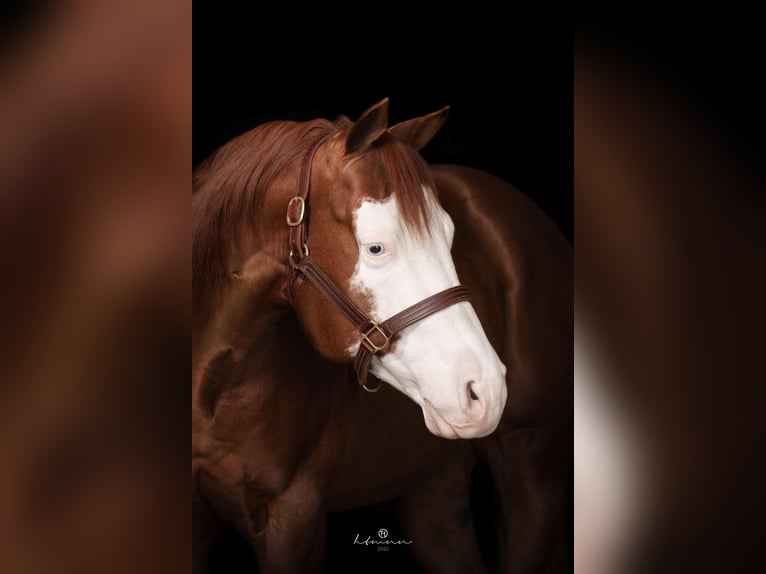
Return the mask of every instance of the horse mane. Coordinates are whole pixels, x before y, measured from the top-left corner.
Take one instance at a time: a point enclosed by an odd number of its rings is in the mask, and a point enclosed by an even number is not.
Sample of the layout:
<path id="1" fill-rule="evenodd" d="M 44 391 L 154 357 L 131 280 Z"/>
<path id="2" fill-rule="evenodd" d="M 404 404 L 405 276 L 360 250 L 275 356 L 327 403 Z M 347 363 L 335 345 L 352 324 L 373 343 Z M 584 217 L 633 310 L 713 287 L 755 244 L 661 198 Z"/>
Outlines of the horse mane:
<path id="1" fill-rule="evenodd" d="M 248 227 L 255 224 L 254 213 L 266 190 L 283 168 L 303 154 L 319 139 L 328 135 L 333 130 L 334 124 L 326 120 L 315 120 L 303 123 L 282 121 L 261 125 L 231 140 L 216 151 L 196 169 L 193 176 L 192 199 L 192 229 L 193 241 L 192 264 L 192 294 L 195 308 L 201 297 L 222 284 L 226 276 L 225 262 L 228 248 Z"/>
<path id="2" fill-rule="evenodd" d="M 255 214 L 271 182 L 289 164 L 304 154 L 319 140 L 342 131 L 348 131 L 353 123 L 342 116 L 335 122 L 322 119 L 305 122 L 278 121 L 261 125 L 235 138 L 224 145 L 198 167 L 193 174 L 192 203 L 192 233 L 193 237 L 192 272 L 192 295 L 195 310 L 203 297 L 224 284 L 227 273 L 225 263 L 229 247 L 250 226 L 255 225 Z M 433 194 L 435 189 L 428 165 L 413 149 L 387 132 L 360 157 L 380 162 L 387 180 L 385 194 L 395 193 L 404 224 L 417 233 L 429 232 L 427 194 Z"/>

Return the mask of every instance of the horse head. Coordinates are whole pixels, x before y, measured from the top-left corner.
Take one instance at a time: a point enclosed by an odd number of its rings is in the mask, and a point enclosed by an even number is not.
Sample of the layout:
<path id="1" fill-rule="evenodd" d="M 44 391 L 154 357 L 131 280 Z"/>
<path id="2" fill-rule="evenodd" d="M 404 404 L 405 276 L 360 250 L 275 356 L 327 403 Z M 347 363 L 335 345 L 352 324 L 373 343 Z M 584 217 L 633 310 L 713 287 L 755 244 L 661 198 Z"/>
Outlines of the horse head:
<path id="1" fill-rule="evenodd" d="M 432 138 L 446 120 L 448 108 L 388 127 L 387 99 L 371 107 L 355 123 L 345 120 L 317 146 L 310 168 L 311 201 L 306 207 L 310 224 L 310 255 L 350 301 L 375 321 L 381 321 L 441 291 L 460 284 L 451 253 L 455 227 L 448 213 L 441 207 L 429 167 L 417 152 Z M 373 375 L 408 396 L 422 408 L 427 428 L 435 435 L 447 438 L 474 438 L 488 435 L 497 427 L 506 402 L 505 367 L 491 345 L 470 302 L 460 300 L 408 326 L 391 339 L 384 352 L 376 353 L 369 367 Z M 291 301 L 305 333 L 319 352 L 334 361 L 347 361 L 356 355 L 362 342 L 361 334 L 320 290 L 299 275 L 291 287 Z"/>

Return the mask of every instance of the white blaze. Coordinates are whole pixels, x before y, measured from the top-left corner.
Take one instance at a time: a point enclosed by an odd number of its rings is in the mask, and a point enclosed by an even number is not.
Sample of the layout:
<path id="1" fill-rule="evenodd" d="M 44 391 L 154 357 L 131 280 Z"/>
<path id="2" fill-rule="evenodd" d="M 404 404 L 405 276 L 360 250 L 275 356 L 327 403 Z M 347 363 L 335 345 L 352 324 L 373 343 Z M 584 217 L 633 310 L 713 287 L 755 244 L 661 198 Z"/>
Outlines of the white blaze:
<path id="1" fill-rule="evenodd" d="M 393 351 L 372 359 L 371 372 L 408 396 L 422 407 L 427 427 L 435 434 L 449 438 L 471 438 L 490 434 L 497 426 L 506 401 L 505 368 L 489 342 L 470 303 L 461 302 L 440 311 L 405 329 L 401 334 Z M 454 225 L 448 215 L 427 192 L 430 233 L 418 237 L 409 231 L 401 219 L 394 194 L 383 201 L 365 200 L 355 214 L 355 231 L 360 250 L 359 261 L 351 280 L 351 287 L 364 293 L 371 301 L 373 318 L 380 321 L 440 291 L 459 284 L 451 253 Z M 349 351 L 355 355 L 358 345 Z M 471 391 L 477 399 L 471 399 Z"/>

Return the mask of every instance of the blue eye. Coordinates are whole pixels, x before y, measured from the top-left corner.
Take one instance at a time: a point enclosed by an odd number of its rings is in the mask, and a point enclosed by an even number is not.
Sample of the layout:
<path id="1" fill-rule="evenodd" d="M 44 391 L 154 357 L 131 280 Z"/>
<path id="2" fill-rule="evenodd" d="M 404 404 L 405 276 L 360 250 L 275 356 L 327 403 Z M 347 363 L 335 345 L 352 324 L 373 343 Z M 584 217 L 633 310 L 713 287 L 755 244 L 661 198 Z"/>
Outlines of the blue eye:
<path id="1" fill-rule="evenodd" d="M 374 243 L 366 246 L 366 250 L 369 255 L 375 256 L 379 256 L 385 253 L 385 249 L 383 245 L 379 243 Z"/>

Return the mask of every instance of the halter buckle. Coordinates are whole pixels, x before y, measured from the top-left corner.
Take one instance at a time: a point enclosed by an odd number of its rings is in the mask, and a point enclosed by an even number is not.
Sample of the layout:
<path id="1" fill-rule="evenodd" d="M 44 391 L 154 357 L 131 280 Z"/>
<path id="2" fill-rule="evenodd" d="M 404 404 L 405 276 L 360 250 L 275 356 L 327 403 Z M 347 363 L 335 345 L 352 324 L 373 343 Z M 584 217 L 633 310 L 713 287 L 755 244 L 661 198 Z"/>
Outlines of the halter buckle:
<path id="1" fill-rule="evenodd" d="M 293 196 L 288 203 L 286 219 L 287 226 L 296 227 L 302 224 L 303 222 L 305 211 L 305 202 L 303 197 L 299 196 Z M 296 204 L 298 205 L 298 212 L 297 217 L 293 218 L 291 216 L 291 212 Z"/>
<path id="2" fill-rule="evenodd" d="M 374 354 L 384 350 L 388 347 L 391 339 L 391 336 L 386 335 L 386 333 L 382 329 L 377 322 L 373 321 L 371 327 L 367 331 L 362 334 L 363 339 L 367 342 L 372 349 Z M 375 331 L 377 331 L 384 338 L 385 342 L 381 345 L 376 345 L 369 336 Z"/>
<path id="3" fill-rule="evenodd" d="M 375 387 L 369 387 L 366 382 L 361 384 L 361 387 L 366 391 L 370 393 L 375 393 L 379 391 L 381 387 L 381 385 L 379 381 L 378 381 Z"/>
<path id="4" fill-rule="evenodd" d="M 303 256 L 308 257 L 309 257 L 310 253 L 308 245 L 304 242 L 302 250 Z M 289 252 L 289 258 L 294 259 L 296 254 L 295 253 L 292 249 Z"/>

